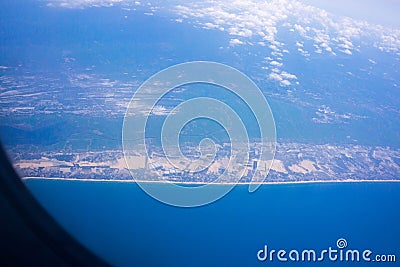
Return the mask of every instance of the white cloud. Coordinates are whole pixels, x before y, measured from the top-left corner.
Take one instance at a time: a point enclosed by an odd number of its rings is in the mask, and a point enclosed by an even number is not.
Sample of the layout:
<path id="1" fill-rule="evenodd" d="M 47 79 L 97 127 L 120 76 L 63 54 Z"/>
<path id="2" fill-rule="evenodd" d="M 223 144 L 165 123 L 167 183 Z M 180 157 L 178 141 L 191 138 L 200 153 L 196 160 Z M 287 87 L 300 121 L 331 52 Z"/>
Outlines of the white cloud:
<path id="1" fill-rule="evenodd" d="M 350 56 L 362 46 L 374 47 L 384 52 L 396 52 L 400 57 L 400 30 L 392 29 L 345 17 L 336 16 L 318 8 L 303 3 L 297 0 L 271 0 L 267 1 L 245 0 L 224 0 L 182 1 L 178 6 L 169 1 L 156 1 L 154 5 L 150 2 L 143 2 L 127 0 L 49 0 L 49 5 L 70 8 L 79 8 L 120 5 L 126 7 L 139 5 L 147 9 L 146 13 L 150 15 L 160 9 L 164 9 L 170 12 L 175 12 L 177 21 L 192 23 L 206 29 L 216 29 L 227 33 L 232 37 L 229 42 L 229 46 L 245 45 L 256 45 L 270 48 L 269 58 L 262 67 L 273 67 L 272 79 L 278 79 L 274 74 L 278 74 L 280 79 L 290 81 L 289 77 L 284 77 L 283 71 L 285 60 L 285 55 L 298 53 L 308 58 L 314 53 L 326 53 L 333 57 L 338 53 L 343 53 Z M 281 39 L 280 30 L 289 31 L 296 41 L 296 50 L 291 50 L 290 44 L 282 43 L 287 39 Z"/>
<path id="2" fill-rule="evenodd" d="M 168 108 L 164 106 L 158 105 L 160 106 L 154 106 L 152 110 L 151 111 L 150 115 L 157 116 L 164 116 L 174 114 L 177 112 L 172 110 L 174 109 Z"/>
<path id="3" fill-rule="evenodd" d="M 308 52 L 301 48 L 299 48 L 297 49 L 299 53 L 303 55 L 305 57 L 306 57 L 310 56 L 309 52 Z"/>
<path id="4" fill-rule="evenodd" d="M 280 83 L 281 86 L 290 86 L 291 84 L 291 82 L 287 80 L 282 80 Z"/>
<path id="5" fill-rule="evenodd" d="M 151 9 L 149 13 L 153 13 L 160 8 L 175 11 L 181 19 L 194 18 L 194 22 L 206 28 L 227 31 L 233 35 L 248 38 L 260 37 L 262 40 L 247 43 L 257 43 L 262 46 L 264 42 L 269 42 L 278 49 L 282 49 L 282 44 L 275 44 L 278 40 L 278 27 L 286 28 L 319 45 L 321 49 L 335 56 L 335 50 L 353 51 L 353 41 L 357 41 L 364 37 L 370 38 L 373 46 L 385 52 L 400 52 L 400 30 L 386 28 L 382 26 L 372 25 L 366 22 L 344 17 L 335 16 L 319 8 L 313 7 L 296 0 L 274 0 L 266 1 L 244 0 L 216 0 L 194 1 L 185 1 L 176 6 L 169 1 L 157 1 L 155 5 L 150 2 L 144 3 L 138 1 L 124 0 L 48 0 L 48 5 L 69 8 L 78 8 L 119 5 L 124 6 L 145 6 Z M 303 47 L 299 41 L 296 46 Z M 335 43 L 340 46 L 336 50 Z"/>
<path id="6" fill-rule="evenodd" d="M 279 51 L 278 47 L 275 45 L 269 45 L 269 47 L 270 49 L 275 51 Z"/>
<path id="7" fill-rule="evenodd" d="M 350 120 L 359 120 L 369 118 L 365 116 L 362 116 L 350 113 L 340 114 L 334 111 L 329 107 L 325 105 L 321 105 L 315 113 L 318 116 L 311 119 L 316 123 L 330 124 L 333 123 L 349 123 Z"/>
<path id="8" fill-rule="evenodd" d="M 95 7 L 111 7 L 115 5 L 115 4 L 119 4 L 124 3 L 124 0 L 69 0 L 71 1 L 63 0 L 51 0 L 53 1 L 49 1 L 47 5 L 50 7 L 54 7 L 54 6 L 66 8 L 76 8 Z M 140 6 L 140 2 L 138 2 L 139 4 Z"/>
<path id="9" fill-rule="evenodd" d="M 344 49 L 346 50 L 342 50 L 340 51 L 348 55 L 352 55 L 352 52 L 348 49 Z"/>
<path id="10" fill-rule="evenodd" d="M 294 26 L 294 30 L 296 30 L 299 34 L 303 36 L 307 33 L 307 29 L 302 26 L 298 24 L 295 24 Z"/>
<path id="11" fill-rule="evenodd" d="M 254 34 L 253 33 L 250 29 L 245 28 L 243 29 L 235 27 L 232 27 L 228 29 L 228 33 L 231 35 L 233 35 L 245 37 L 250 37 Z"/>
<path id="12" fill-rule="evenodd" d="M 282 63 L 275 61 L 271 61 L 269 64 L 272 66 L 278 67 L 282 67 L 284 65 Z"/>
<path id="13" fill-rule="evenodd" d="M 285 27 L 292 30 L 307 39 L 312 41 L 321 47 L 315 51 L 321 52 L 326 51 L 335 56 L 335 49 L 338 51 L 342 50 L 348 52 L 354 50 L 353 40 L 356 41 L 363 37 L 371 37 L 378 41 L 373 45 L 384 51 L 399 51 L 400 45 L 400 30 L 393 30 L 344 17 L 336 17 L 320 9 L 306 5 L 298 1 L 292 0 L 272 0 L 267 2 L 253 1 L 249 0 L 228 2 L 220 0 L 221 1 L 190 2 L 182 6 L 177 6 L 177 12 L 182 15 L 212 21 L 224 28 L 228 28 L 230 34 L 248 38 L 259 37 L 263 40 L 254 43 L 262 45 L 266 42 L 271 42 L 271 49 L 277 52 L 283 47 L 274 43 L 278 40 L 277 36 L 279 27 Z M 287 17 L 291 17 L 293 24 L 286 22 Z M 295 45 L 302 47 L 302 43 L 299 42 Z M 336 36 L 340 38 L 340 42 L 335 40 Z"/>
<path id="14" fill-rule="evenodd" d="M 282 81 L 283 80 L 281 76 L 279 74 L 275 73 L 270 73 L 269 75 L 269 79 L 278 81 Z"/>
<path id="15" fill-rule="evenodd" d="M 387 52 L 400 52 L 400 31 L 370 24 L 346 17 L 335 16 L 321 9 L 308 5 L 296 0 L 274 0 L 266 1 L 244 0 L 228 0 L 185 1 L 175 6 L 169 1 L 157 1 L 155 5 L 150 2 L 143 3 L 138 1 L 124 0 L 48 0 L 49 6 L 56 6 L 70 8 L 78 8 L 119 5 L 124 6 L 133 6 L 138 5 L 150 7 L 153 14 L 157 7 L 174 11 L 183 18 L 193 18 L 195 22 L 207 28 L 215 28 L 223 31 L 227 30 L 230 34 L 248 38 L 258 36 L 263 39 L 257 42 L 263 41 L 270 42 L 278 48 L 283 47 L 274 43 L 278 40 L 277 36 L 279 26 L 298 33 L 299 35 L 320 45 L 323 50 L 334 53 L 335 38 L 339 38 L 342 50 L 353 50 L 352 42 L 364 37 L 370 37 L 375 39 L 374 47 Z M 326 44 L 324 48 L 321 43 Z M 290 18 L 290 22 L 286 19 Z"/>
<path id="16" fill-rule="evenodd" d="M 280 69 L 276 68 L 274 68 L 273 67 L 272 72 L 279 73 L 280 73 Z"/>
<path id="17" fill-rule="evenodd" d="M 297 76 L 293 74 L 288 73 L 284 71 L 282 71 L 281 76 L 286 79 L 295 79 L 296 81 L 297 77 Z"/>
<path id="18" fill-rule="evenodd" d="M 204 28 L 211 29 L 219 28 L 219 26 L 215 24 L 208 22 L 204 24 Z"/>
<path id="19" fill-rule="evenodd" d="M 229 44 L 230 46 L 241 45 L 245 43 L 240 40 L 235 38 L 236 39 L 231 39 Z"/>

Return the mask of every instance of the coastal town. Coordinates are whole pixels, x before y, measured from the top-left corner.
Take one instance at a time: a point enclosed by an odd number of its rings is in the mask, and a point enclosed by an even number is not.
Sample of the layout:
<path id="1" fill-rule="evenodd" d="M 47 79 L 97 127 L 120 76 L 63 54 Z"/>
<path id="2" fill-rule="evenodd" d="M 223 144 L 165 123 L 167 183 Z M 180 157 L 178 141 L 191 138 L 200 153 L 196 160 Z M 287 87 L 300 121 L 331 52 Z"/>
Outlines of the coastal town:
<path id="1" fill-rule="evenodd" d="M 216 180 L 227 171 L 226 167 L 229 161 L 229 145 L 221 146 L 210 164 L 197 171 L 190 167 L 180 169 L 173 165 L 160 153 L 153 153 L 147 157 L 137 154 L 133 151 L 124 155 L 122 149 L 118 150 L 84 151 L 72 153 L 67 153 L 63 151 L 43 151 L 24 149 L 14 150 L 13 163 L 21 177 L 32 177 L 78 179 L 119 180 L 138 180 L 184 182 L 190 183 L 231 182 L 227 180 Z M 398 180 L 400 176 L 400 151 L 391 149 L 387 147 L 375 147 L 356 145 L 337 146 L 324 144 L 320 145 L 292 143 L 278 143 L 274 160 L 271 162 L 258 160 L 256 146 L 251 146 L 248 160 L 244 165 L 245 169 L 241 176 L 240 182 L 246 183 L 251 181 L 253 172 L 257 169 L 265 172 L 266 178 L 264 182 L 272 183 L 277 182 L 326 181 L 365 180 Z M 192 153 L 187 154 L 188 157 L 196 158 L 197 151 L 193 146 Z M 267 170 L 270 165 L 271 167 L 267 176 Z M 236 175 L 233 179 L 239 179 Z"/>

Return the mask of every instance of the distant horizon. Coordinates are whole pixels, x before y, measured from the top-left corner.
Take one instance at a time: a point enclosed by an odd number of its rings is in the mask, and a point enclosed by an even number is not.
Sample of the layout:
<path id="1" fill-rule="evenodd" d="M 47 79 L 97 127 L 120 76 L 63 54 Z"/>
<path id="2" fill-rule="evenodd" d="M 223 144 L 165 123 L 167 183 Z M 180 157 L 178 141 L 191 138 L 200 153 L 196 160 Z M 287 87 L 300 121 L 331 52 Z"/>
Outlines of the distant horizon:
<path id="1" fill-rule="evenodd" d="M 385 0 L 381 1 L 371 0 L 355 0 L 351 1 L 341 0 L 334 1 L 324 0 L 303 0 L 302 2 L 325 10 L 336 15 L 349 17 L 354 19 L 366 21 L 371 24 L 375 24 L 379 25 L 393 28 L 400 29 L 400 20 L 398 17 L 398 10 L 400 10 L 400 2 L 395 0 Z"/>

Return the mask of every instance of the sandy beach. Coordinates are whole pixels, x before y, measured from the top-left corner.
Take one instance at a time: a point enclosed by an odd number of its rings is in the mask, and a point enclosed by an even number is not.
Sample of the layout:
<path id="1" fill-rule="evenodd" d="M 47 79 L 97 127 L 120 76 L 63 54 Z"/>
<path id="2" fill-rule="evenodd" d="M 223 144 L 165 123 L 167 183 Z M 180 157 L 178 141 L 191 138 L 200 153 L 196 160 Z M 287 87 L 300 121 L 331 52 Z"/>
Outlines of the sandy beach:
<path id="1" fill-rule="evenodd" d="M 177 182 L 162 180 L 157 181 L 141 180 L 134 180 L 136 179 L 128 180 L 101 179 L 95 179 L 83 178 L 85 179 L 77 178 L 58 178 L 54 177 L 50 178 L 42 177 L 23 177 L 22 180 L 59 180 L 70 181 L 93 182 L 108 182 L 131 183 L 169 183 L 189 185 L 204 185 L 208 184 L 221 185 L 230 185 L 234 184 L 241 185 L 258 184 L 260 183 L 243 182 L 237 182 L 239 183 L 231 182 L 207 183 L 201 182 Z M 363 180 L 349 179 L 344 180 L 319 180 L 297 181 L 289 181 L 269 182 L 271 181 L 261 183 L 263 185 L 270 185 L 289 184 L 287 185 L 294 184 L 292 185 L 299 184 L 304 184 L 327 183 L 393 183 L 399 183 L 400 179 L 398 180 L 369 180 L 365 179 Z"/>

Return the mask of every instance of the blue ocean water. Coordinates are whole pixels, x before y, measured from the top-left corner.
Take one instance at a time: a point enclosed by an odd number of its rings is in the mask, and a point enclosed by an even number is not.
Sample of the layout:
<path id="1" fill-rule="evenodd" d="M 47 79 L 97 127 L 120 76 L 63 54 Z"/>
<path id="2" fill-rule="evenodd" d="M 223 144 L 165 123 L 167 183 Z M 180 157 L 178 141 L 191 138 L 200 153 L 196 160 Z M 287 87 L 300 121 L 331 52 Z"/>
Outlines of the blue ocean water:
<path id="1" fill-rule="evenodd" d="M 400 194 L 400 183 L 326 183 L 287 185 L 264 185 L 254 193 L 248 193 L 246 185 L 238 185 L 227 196 L 212 204 L 197 208 L 177 208 L 160 203 L 147 195 L 134 183 L 69 181 L 65 180 L 34 180 L 26 180 L 27 186 L 45 208 L 69 233 L 99 256 L 115 266 L 366 266 L 399 266 L 395 263 L 325 261 L 321 262 L 298 262 L 258 261 L 256 253 L 266 245 L 271 249 L 284 249 L 288 252 L 293 249 L 301 251 L 305 249 L 323 250 L 331 247 L 337 250 L 336 241 L 340 238 L 346 238 L 348 245 L 347 249 L 370 250 L 375 254 L 393 254 L 397 256 L 397 264 L 400 260 L 400 216 L 399 212 Z M 154 184 L 159 190 L 163 190 L 163 184 Z"/>

